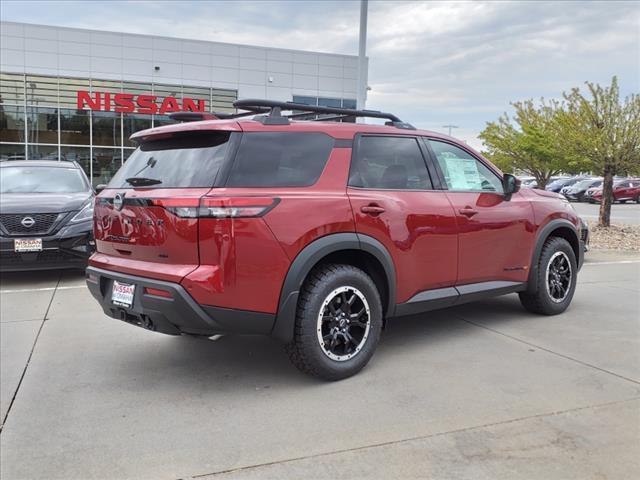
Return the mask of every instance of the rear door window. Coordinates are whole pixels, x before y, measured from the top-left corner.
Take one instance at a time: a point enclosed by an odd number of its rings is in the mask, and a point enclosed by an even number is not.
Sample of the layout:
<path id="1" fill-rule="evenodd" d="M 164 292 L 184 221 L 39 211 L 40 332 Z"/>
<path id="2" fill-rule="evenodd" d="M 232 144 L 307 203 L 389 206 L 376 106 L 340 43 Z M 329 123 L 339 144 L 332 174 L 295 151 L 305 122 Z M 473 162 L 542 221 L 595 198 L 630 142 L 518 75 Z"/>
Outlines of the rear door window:
<path id="1" fill-rule="evenodd" d="M 416 138 L 410 137 L 372 136 L 363 136 L 358 138 L 356 153 L 352 162 L 349 179 L 349 186 L 371 189 L 416 190 L 431 190 L 432 186 L 424 158 Z"/>
<path id="2" fill-rule="evenodd" d="M 126 180 L 135 177 L 160 181 L 153 186 L 158 188 L 212 187 L 225 159 L 230 137 L 230 132 L 213 132 L 201 133 L 181 134 L 175 137 L 147 142 L 134 151 L 107 186 L 111 188 L 128 188 L 133 186 Z"/>
<path id="3" fill-rule="evenodd" d="M 243 134 L 226 186 L 231 187 L 301 187 L 313 185 L 319 178 L 331 153 L 335 139 L 322 133 L 290 132 L 248 132 Z"/>

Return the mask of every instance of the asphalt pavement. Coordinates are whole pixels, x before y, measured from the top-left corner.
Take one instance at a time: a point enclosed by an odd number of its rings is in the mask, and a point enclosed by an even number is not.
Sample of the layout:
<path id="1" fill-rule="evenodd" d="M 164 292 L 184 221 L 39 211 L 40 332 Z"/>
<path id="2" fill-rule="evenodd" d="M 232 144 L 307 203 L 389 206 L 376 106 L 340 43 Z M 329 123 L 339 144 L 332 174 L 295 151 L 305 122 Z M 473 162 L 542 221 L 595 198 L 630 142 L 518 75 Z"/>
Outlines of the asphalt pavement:
<path id="1" fill-rule="evenodd" d="M 4 275 L 0 284 L 1 318 L 1 392 L 0 475 L 3 480 L 30 479 L 346 478 L 603 479 L 640 479 L 640 255 L 589 252 L 571 308 L 561 316 L 541 317 L 523 311 L 516 294 L 391 322 L 370 364 L 357 377 L 329 384 L 302 375 L 290 365 L 279 344 L 264 337 L 223 337 L 215 342 L 152 333 L 104 316 L 85 287 L 81 274 L 51 273 Z"/>
<path id="2" fill-rule="evenodd" d="M 636 225 L 640 225 L 640 204 L 634 203 L 628 203 L 622 204 L 618 203 L 612 205 L 611 219 L 612 223 Z M 599 218 L 599 214 L 600 204 L 595 204 L 573 202 L 572 204 L 577 213 L 586 220 L 595 221 Z"/>

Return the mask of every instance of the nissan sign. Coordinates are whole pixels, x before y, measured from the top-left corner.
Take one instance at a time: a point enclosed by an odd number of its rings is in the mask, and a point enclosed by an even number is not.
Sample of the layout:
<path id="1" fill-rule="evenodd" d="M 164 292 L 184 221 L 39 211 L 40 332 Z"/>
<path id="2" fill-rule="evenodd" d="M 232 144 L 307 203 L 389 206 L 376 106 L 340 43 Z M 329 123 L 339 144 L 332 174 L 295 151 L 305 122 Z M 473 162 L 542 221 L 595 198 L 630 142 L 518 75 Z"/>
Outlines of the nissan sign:
<path id="1" fill-rule="evenodd" d="M 120 113 L 163 114 L 168 114 L 176 112 L 206 112 L 205 107 L 205 100 L 201 99 L 183 98 L 181 101 L 174 97 L 163 97 L 161 102 L 157 102 L 158 97 L 154 95 L 139 95 L 127 93 L 96 92 L 92 93 L 86 91 L 77 91 L 77 107 L 80 111 L 85 108 L 96 111 L 112 111 Z"/>

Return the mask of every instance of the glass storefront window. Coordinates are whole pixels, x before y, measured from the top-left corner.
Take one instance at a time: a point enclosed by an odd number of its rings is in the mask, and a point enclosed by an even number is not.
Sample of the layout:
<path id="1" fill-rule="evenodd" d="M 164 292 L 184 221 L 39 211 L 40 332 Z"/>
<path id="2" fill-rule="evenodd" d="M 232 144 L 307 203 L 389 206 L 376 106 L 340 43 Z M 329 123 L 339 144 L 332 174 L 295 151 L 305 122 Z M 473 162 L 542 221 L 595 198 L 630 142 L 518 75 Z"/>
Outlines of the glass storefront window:
<path id="1" fill-rule="evenodd" d="M 58 145 L 47 145 L 29 144 L 27 148 L 28 158 L 30 160 L 58 160 Z"/>
<path id="2" fill-rule="evenodd" d="M 116 146 L 121 146 L 121 114 L 112 112 L 92 112 L 93 145 Z"/>
<path id="3" fill-rule="evenodd" d="M 212 88 L 211 91 L 211 104 L 210 111 L 231 112 L 235 112 L 235 109 L 232 104 L 237 98 L 237 91 L 233 90 L 219 89 Z"/>
<path id="4" fill-rule="evenodd" d="M 0 104 L 22 104 L 24 100 L 24 90 L 25 84 L 24 79 L 24 75 L 16 74 L 0 73 Z"/>
<path id="5" fill-rule="evenodd" d="M 25 120 L 24 115 L 24 108 L 20 106 L 14 106 L 0 105 L 0 141 L 5 142 L 25 142 L 25 132 L 24 125 Z"/>
<path id="6" fill-rule="evenodd" d="M 182 86 L 176 85 L 165 85 L 157 84 L 153 86 L 153 94 L 157 96 L 157 102 L 161 103 L 164 98 L 169 97 L 173 97 L 178 99 L 182 99 Z"/>
<path id="7" fill-rule="evenodd" d="M 123 140 L 125 146 L 135 146 L 135 143 L 129 140 L 129 137 L 135 132 L 146 129 L 151 128 L 152 124 L 152 115 L 129 114 L 125 114 L 123 118 Z"/>
<path id="8" fill-rule="evenodd" d="M 92 184 L 95 186 L 99 184 L 104 184 L 108 183 L 115 173 L 122 165 L 122 153 L 120 148 L 115 149 L 111 148 L 93 148 L 93 173 Z"/>
<path id="9" fill-rule="evenodd" d="M 356 109 L 356 100 L 350 99 L 344 99 L 343 98 L 342 103 L 343 108 Z"/>
<path id="10" fill-rule="evenodd" d="M 167 115 L 154 115 L 153 121 L 154 127 L 162 126 L 167 125 L 178 123 L 178 122 L 172 119 Z"/>
<path id="11" fill-rule="evenodd" d="M 69 78 L 60 78 L 58 87 L 59 89 L 59 103 L 60 107 L 75 108 L 77 105 L 77 91 L 89 91 L 90 89 L 88 79 Z"/>
<path id="12" fill-rule="evenodd" d="M 27 106 L 27 128 L 28 126 L 27 137 L 29 143 L 43 143 L 58 144 L 58 111 L 54 108 L 45 108 L 41 107 Z"/>
<path id="13" fill-rule="evenodd" d="M 0 160 L 25 160 L 25 144 L 0 144 Z"/>
<path id="14" fill-rule="evenodd" d="M 75 161 L 80 164 L 88 178 L 91 178 L 90 166 L 91 162 L 90 153 L 90 147 L 61 146 L 60 153 L 60 159 L 66 161 Z"/>
<path id="15" fill-rule="evenodd" d="M 27 75 L 26 79 L 26 101 L 27 105 L 41 106 L 45 105 L 50 106 L 58 106 L 58 77 L 52 77 Z"/>
<path id="16" fill-rule="evenodd" d="M 341 106 L 341 99 L 337 98 L 324 98 L 320 97 L 319 99 L 318 97 L 318 105 L 321 106 L 332 107 L 336 107 L 340 108 Z"/>
<path id="17" fill-rule="evenodd" d="M 294 95 L 293 98 L 293 102 L 308 105 L 313 105 L 313 106 L 317 105 L 317 97 L 304 96 Z"/>
<path id="18" fill-rule="evenodd" d="M 62 144 L 90 145 L 90 135 L 89 112 L 84 110 L 64 109 L 60 109 L 60 140 Z"/>
<path id="19" fill-rule="evenodd" d="M 80 164 L 94 185 L 107 182 L 133 152 L 135 144 L 128 140 L 132 133 L 148 128 L 178 123 L 167 115 L 120 114 L 114 111 L 102 112 L 77 109 L 77 91 L 104 92 L 126 92 L 134 95 L 149 94 L 158 96 L 158 104 L 167 96 L 173 96 L 180 100 L 185 97 L 204 101 L 207 111 L 236 112 L 233 103 L 237 98 L 236 90 L 203 87 L 94 79 L 75 77 L 62 77 L 0 72 L 0 160 L 49 159 L 76 161 Z"/>

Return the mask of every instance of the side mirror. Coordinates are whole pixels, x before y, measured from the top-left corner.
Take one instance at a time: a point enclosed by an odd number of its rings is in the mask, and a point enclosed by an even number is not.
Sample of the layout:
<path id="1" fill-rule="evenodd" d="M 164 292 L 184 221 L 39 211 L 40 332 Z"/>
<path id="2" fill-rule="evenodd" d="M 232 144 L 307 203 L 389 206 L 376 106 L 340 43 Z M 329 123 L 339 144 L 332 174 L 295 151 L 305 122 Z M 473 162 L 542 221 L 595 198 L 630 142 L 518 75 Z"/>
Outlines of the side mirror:
<path id="1" fill-rule="evenodd" d="M 511 199 L 512 194 L 518 192 L 521 186 L 521 181 L 512 174 L 504 174 L 503 179 L 503 186 L 505 198 L 507 200 Z"/>
<path id="2" fill-rule="evenodd" d="M 107 186 L 106 184 L 99 184 L 95 186 L 95 193 L 98 194 L 104 190 Z"/>

